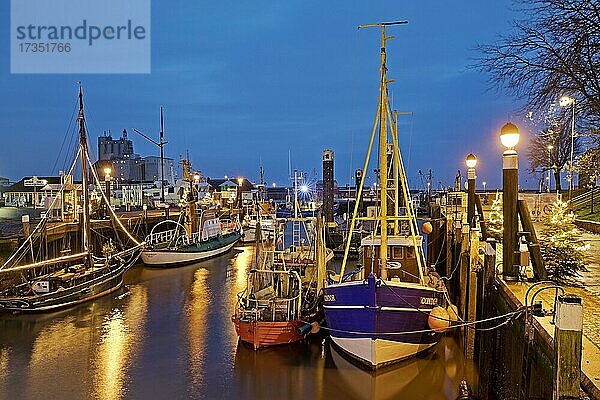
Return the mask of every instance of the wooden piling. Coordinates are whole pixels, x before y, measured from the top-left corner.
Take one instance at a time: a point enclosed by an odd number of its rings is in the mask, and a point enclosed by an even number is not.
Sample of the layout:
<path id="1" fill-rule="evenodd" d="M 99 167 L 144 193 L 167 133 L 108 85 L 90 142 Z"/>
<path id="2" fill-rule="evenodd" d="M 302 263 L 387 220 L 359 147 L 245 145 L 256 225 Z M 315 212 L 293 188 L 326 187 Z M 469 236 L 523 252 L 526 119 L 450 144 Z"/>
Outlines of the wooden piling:
<path id="1" fill-rule="evenodd" d="M 493 298 L 495 294 L 496 264 L 496 252 L 494 244 L 495 240 L 491 239 L 486 242 L 484 261 L 482 272 L 482 280 L 481 291 L 478 295 L 478 308 L 481 312 L 479 320 L 490 318 L 494 316 Z M 478 332 L 479 339 L 478 360 L 479 372 L 478 393 L 481 400 L 488 400 L 490 397 L 490 384 L 492 375 L 493 359 L 495 351 L 495 332 L 491 331 L 482 331 Z"/>
<path id="2" fill-rule="evenodd" d="M 430 215 L 432 227 L 432 233 L 427 236 L 427 262 L 429 266 L 434 266 L 437 272 L 445 273 L 443 265 L 446 261 L 446 250 L 445 243 L 448 237 L 448 236 L 443 223 L 441 209 L 440 205 L 432 202 L 430 205 Z"/>
<path id="3" fill-rule="evenodd" d="M 22 215 L 21 220 L 22 218 L 22 222 L 23 234 L 26 239 L 30 234 L 30 219 L 29 215 L 25 214 L 27 215 Z"/>
<path id="4" fill-rule="evenodd" d="M 527 204 L 525 200 L 518 200 L 518 212 L 524 231 L 528 232 L 527 244 L 531 259 L 535 276 L 540 280 L 547 280 L 548 278 L 541 252 L 539 243 Z"/>
<path id="5" fill-rule="evenodd" d="M 467 302 L 469 270 L 470 252 L 470 231 L 468 225 L 464 225 L 461 233 L 460 254 L 460 263 L 458 272 L 459 274 L 459 290 L 458 297 L 459 299 L 458 304 L 459 316 L 463 319 L 467 319 Z"/>
<path id="6" fill-rule="evenodd" d="M 519 277 L 519 272 L 518 263 L 516 259 L 518 222 L 517 202 L 518 196 L 518 168 L 517 153 L 509 150 L 504 152 L 502 159 L 503 165 L 503 192 L 502 192 L 504 228 L 503 233 L 503 275 L 505 280 L 517 280 Z"/>
<path id="7" fill-rule="evenodd" d="M 482 238 L 485 242 L 489 237 L 489 236 L 485 220 L 482 206 L 481 199 L 479 195 L 475 195 L 475 203 L 478 215 L 479 215 L 479 220 L 482 236 Z"/>
<path id="8" fill-rule="evenodd" d="M 582 311 L 582 302 L 580 297 L 575 295 L 560 295 L 557 301 L 555 315 L 554 347 L 555 353 L 554 383 L 553 400 L 572 399 L 579 399 L 581 374 L 583 316 Z"/>
<path id="9" fill-rule="evenodd" d="M 469 246 L 469 265 L 467 293 L 467 304 L 466 321 L 475 321 L 477 312 L 477 292 L 479 265 L 479 231 L 475 229 L 470 229 Z M 467 327 L 465 337 L 464 351 L 466 359 L 470 360 L 474 359 L 475 351 L 475 335 L 476 331 L 471 327 Z"/>

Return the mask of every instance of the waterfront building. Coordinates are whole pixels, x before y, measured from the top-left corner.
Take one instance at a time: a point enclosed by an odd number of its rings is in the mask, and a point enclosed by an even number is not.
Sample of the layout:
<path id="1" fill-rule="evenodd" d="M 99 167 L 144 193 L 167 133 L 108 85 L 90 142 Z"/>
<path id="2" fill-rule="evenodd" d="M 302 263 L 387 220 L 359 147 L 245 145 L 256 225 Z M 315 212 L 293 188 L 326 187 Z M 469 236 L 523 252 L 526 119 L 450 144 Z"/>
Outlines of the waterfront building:
<path id="1" fill-rule="evenodd" d="M 160 156 L 150 156 L 142 157 L 134 152 L 133 140 L 128 139 L 127 131 L 123 130 L 121 137 L 115 140 L 108 132 L 98 138 L 98 160 L 94 165 L 99 177 L 104 177 L 104 168 L 111 168 L 111 179 L 121 182 L 160 182 L 161 178 Z M 164 178 L 166 186 L 171 186 L 175 185 L 174 166 L 173 158 L 164 158 Z"/>
<path id="2" fill-rule="evenodd" d="M 27 207 L 39 207 L 43 206 L 45 196 L 52 193 L 52 186 L 47 185 L 61 185 L 61 177 L 47 177 L 27 176 L 4 190 L 3 195 L 6 206 Z M 48 190 L 44 191 L 44 187 L 48 187 Z"/>
<path id="3" fill-rule="evenodd" d="M 142 158 L 142 173 L 144 181 L 160 182 L 161 178 L 161 164 L 160 166 L 161 159 L 157 156 L 147 156 Z M 164 157 L 164 175 L 165 185 L 170 186 L 175 186 L 174 160 L 171 158 Z"/>

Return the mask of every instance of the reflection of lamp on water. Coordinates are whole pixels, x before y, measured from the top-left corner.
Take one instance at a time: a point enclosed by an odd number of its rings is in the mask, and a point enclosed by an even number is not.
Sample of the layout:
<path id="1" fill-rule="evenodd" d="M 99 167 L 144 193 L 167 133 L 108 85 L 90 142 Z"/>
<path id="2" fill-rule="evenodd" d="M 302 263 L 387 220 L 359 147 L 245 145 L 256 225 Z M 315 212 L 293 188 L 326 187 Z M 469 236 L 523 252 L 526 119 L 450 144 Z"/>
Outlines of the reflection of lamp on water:
<path id="1" fill-rule="evenodd" d="M 517 210 L 518 188 L 518 158 L 516 150 L 514 148 L 519 142 L 520 134 L 517 126 L 509 122 L 502 127 L 500 135 L 501 143 L 507 148 L 503 153 L 502 157 L 503 177 L 503 219 L 504 223 L 503 238 L 503 276 L 505 280 L 514 280 L 518 278 L 518 266 L 516 266 L 516 257 L 515 252 L 517 244 L 518 217 Z"/>

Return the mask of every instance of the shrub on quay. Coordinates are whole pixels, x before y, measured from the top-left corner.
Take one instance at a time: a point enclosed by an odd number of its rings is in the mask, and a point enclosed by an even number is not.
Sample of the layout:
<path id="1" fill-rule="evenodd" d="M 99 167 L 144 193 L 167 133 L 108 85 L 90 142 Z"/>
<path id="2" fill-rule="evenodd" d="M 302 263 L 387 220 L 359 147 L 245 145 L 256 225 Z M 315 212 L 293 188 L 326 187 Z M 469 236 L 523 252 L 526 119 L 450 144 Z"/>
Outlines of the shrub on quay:
<path id="1" fill-rule="evenodd" d="M 586 270 L 585 255 L 589 247 L 583 240 L 581 231 L 574 226 L 573 222 L 575 218 L 574 213 L 569 210 L 567 203 L 558 200 L 552 204 L 551 212 L 548 216 L 540 237 L 541 252 L 550 278 L 557 282 L 570 284 L 581 285 L 580 279 L 581 275 L 580 272 Z"/>

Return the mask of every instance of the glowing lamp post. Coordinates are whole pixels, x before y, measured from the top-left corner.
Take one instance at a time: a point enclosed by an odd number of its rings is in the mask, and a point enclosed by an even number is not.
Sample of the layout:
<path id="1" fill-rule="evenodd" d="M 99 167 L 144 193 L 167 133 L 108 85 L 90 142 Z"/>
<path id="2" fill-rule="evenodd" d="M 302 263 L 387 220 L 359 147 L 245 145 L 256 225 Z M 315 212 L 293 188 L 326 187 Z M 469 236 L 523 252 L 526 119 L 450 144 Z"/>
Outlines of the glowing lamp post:
<path id="1" fill-rule="evenodd" d="M 570 159 L 569 178 L 569 200 L 571 199 L 573 187 L 573 166 L 574 148 L 575 126 L 575 99 L 569 96 L 562 96 L 559 101 L 559 105 L 562 107 L 572 106 L 571 136 Z"/>
<path id="2" fill-rule="evenodd" d="M 477 160 L 476 156 L 471 153 L 466 158 L 466 163 L 468 170 L 468 181 L 467 188 L 468 192 L 467 211 L 467 222 L 469 226 L 473 226 L 473 222 L 475 213 L 475 190 L 476 186 L 475 179 L 476 177 L 475 172 L 475 168 L 477 164 Z"/>
<path id="3" fill-rule="evenodd" d="M 554 146 L 553 145 L 549 145 L 547 146 L 549 159 L 548 170 L 548 185 L 547 192 L 550 192 L 551 190 L 551 183 L 552 163 L 552 151 L 554 148 Z"/>
<path id="4" fill-rule="evenodd" d="M 503 218 L 504 222 L 503 237 L 503 276 L 505 280 L 514 280 L 518 279 L 519 271 L 516 254 L 517 244 L 518 218 L 517 208 L 518 192 L 518 157 L 515 148 L 519 141 L 520 135 L 518 128 L 513 124 L 509 122 L 502 127 L 500 134 L 500 138 L 502 145 L 507 148 L 503 153 L 502 157 L 503 177 Z"/>
<path id="5" fill-rule="evenodd" d="M 239 205 L 240 209 L 242 205 L 242 186 L 244 182 L 244 178 L 243 177 L 239 177 L 237 180 L 238 186 Z"/>
<path id="6" fill-rule="evenodd" d="M 106 191 L 107 203 L 108 201 L 107 207 L 111 207 L 111 196 L 110 187 L 111 173 L 112 171 L 110 167 L 104 167 L 103 171 L 105 175 L 105 183 Z"/>

